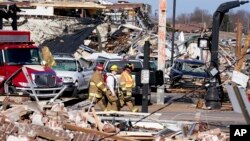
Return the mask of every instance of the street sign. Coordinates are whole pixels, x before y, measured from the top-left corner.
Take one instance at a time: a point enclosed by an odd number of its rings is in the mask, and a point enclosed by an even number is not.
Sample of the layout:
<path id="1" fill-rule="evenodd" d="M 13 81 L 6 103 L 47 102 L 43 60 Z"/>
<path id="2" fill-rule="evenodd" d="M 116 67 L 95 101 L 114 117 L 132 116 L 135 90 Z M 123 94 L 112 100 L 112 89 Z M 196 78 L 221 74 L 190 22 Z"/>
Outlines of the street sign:
<path id="1" fill-rule="evenodd" d="M 245 88 L 247 87 L 247 85 L 249 78 L 248 76 L 238 71 L 233 71 L 232 81 L 240 85 Z"/>
<path id="2" fill-rule="evenodd" d="M 144 84 L 148 84 L 149 82 L 149 70 L 142 70 L 141 73 L 141 83 Z"/>

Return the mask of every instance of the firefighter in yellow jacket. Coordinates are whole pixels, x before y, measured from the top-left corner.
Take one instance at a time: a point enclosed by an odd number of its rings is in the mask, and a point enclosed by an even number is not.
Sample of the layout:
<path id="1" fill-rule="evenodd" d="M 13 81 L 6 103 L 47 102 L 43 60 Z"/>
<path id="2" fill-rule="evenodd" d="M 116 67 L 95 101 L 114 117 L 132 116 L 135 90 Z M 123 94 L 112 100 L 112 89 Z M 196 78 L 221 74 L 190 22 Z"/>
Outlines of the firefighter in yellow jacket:
<path id="1" fill-rule="evenodd" d="M 106 86 L 104 82 L 104 79 L 102 74 L 103 70 L 104 69 L 102 64 L 98 64 L 94 73 L 90 81 L 89 92 L 89 98 L 93 103 L 98 105 L 101 109 L 101 110 L 106 111 L 106 107 L 107 105 L 105 99 L 105 94 L 107 90 Z"/>
<path id="2" fill-rule="evenodd" d="M 125 103 L 132 112 L 138 112 L 138 108 L 134 106 L 133 102 L 132 101 L 132 88 L 136 87 L 135 86 L 135 82 L 133 78 L 132 77 L 131 73 L 134 68 L 133 64 L 129 63 L 127 64 L 126 64 L 125 68 L 120 77 L 120 85 L 123 95 L 124 99 L 123 97 Z"/>

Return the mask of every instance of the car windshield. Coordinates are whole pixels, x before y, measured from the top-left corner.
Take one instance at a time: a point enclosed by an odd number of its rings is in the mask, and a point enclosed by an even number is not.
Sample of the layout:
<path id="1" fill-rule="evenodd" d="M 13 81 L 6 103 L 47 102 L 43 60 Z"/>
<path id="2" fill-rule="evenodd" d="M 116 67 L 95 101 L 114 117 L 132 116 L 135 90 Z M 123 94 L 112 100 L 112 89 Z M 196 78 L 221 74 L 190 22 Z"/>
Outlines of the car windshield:
<path id="1" fill-rule="evenodd" d="M 137 72 L 141 70 L 142 69 L 142 65 L 141 62 L 137 61 L 109 61 L 109 63 L 107 65 L 107 70 L 110 71 L 110 67 L 113 65 L 117 65 L 119 68 L 118 73 L 121 73 L 123 69 L 127 63 L 132 63 L 134 65 L 134 69 L 133 72 Z"/>
<path id="2" fill-rule="evenodd" d="M 205 65 L 203 64 L 190 63 L 184 62 L 182 68 L 183 66 L 182 70 L 189 72 L 193 72 L 204 73 L 205 71 Z"/>
<path id="3" fill-rule="evenodd" d="M 41 59 L 39 55 L 39 49 L 37 48 L 12 48 L 14 49 L 9 49 L 5 50 L 6 63 L 9 65 L 39 65 L 41 61 Z"/>
<path id="4" fill-rule="evenodd" d="M 77 69 L 77 65 L 75 60 L 65 60 L 55 59 L 56 65 L 54 66 L 53 67 L 54 70 L 65 71 L 76 71 Z"/>

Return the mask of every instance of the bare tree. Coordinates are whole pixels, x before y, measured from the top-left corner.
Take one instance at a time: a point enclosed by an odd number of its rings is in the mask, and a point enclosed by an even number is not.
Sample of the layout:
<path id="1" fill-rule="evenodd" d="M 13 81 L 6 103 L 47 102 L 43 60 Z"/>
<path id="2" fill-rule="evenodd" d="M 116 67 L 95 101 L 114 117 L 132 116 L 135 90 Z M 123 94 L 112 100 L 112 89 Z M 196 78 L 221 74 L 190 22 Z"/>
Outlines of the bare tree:
<path id="1" fill-rule="evenodd" d="M 196 7 L 193 13 L 191 13 L 191 17 L 190 17 L 192 22 L 197 23 L 205 23 L 203 22 L 208 23 L 211 21 L 211 17 L 212 17 L 207 10 L 199 9 L 201 8 Z"/>
<path id="2" fill-rule="evenodd" d="M 243 27 L 243 33 L 245 33 L 249 32 L 250 20 L 249 22 L 250 18 L 250 12 L 243 10 L 239 10 L 235 12 L 233 11 L 229 12 L 229 16 L 230 30 L 228 31 L 233 32 L 235 31 L 236 24 L 238 19 L 240 20 L 241 23 L 242 21 Z"/>
<path id="3" fill-rule="evenodd" d="M 232 10 L 230 10 L 226 17 L 226 19 L 224 19 L 222 25 L 221 30 L 231 32 L 235 32 L 235 29 L 238 18 L 242 23 L 244 25 L 243 30 L 244 33 L 250 32 L 250 12 L 243 10 L 239 10 L 235 12 Z M 207 26 L 208 24 L 208 27 L 211 27 L 212 23 L 212 15 L 206 10 L 201 9 L 198 7 L 196 7 L 194 11 L 191 13 L 183 13 L 177 16 L 176 21 L 176 23 L 184 24 L 193 23 L 206 23 Z"/>
<path id="4" fill-rule="evenodd" d="M 189 13 L 184 13 L 180 14 L 177 18 L 177 23 L 187 24 L 188 23 L 206 23 L 208 26 L 209 24 L 210 26 L 212 17 L 207 10 L 203 10 L 197 7 L 196 8 L 194 11 L 195 12 Z"/>
<path id="5" fill-rule="evenodd" d="M 178 22 L 176 23 L 186 24 L 190 23 L 190 14 L 188 13 L 183 13 L 178 16 L 176 21 Z"/>

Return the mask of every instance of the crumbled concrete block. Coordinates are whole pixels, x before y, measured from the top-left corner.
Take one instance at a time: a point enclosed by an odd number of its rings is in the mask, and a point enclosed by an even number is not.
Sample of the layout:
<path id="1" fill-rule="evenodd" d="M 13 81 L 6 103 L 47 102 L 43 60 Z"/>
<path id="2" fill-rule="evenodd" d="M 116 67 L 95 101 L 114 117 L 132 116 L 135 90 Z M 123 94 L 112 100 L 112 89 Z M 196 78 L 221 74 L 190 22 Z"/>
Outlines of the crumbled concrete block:
<path id="1" fill-rule="evenodd" d="M 67 111 L 66 108 L 65 108 L 63 103 L 56 103 L 58 104 L 54 104 L 51 109 L 51 111 L 60 112 L 66 112 Z"/>
<path id="2" fill-rule="evenodd" d="M 58 112 L 49 110 L 46 110 L 46 115 L 49 116 L 57 116 L 58 114 Z"/>
<path id="3" fill-rule="evenodd" d="M 31 138 L 35 138 L 36 136 L 36 132 L 32 129 L 30 125 L 24 124 L 20 124 L 18 127 L 18 134 L 24 136 L 30 137 Z"/>
<path id="4" fill-rule="evenodd" d="M 40 125 L 44 125 L 42 120 L 43 116 L 43 115 L 39 113 L 34 113 L 36 114 L 33 114 L 31 118 L 32 118 L 31 121 L 32 119 L 32 124 Z"/>
<path id="5" fill-rule="evenodd" d="M 44 124 L 48 122 L 49 120 L 49 118 L 48 117 L 44 117 L 43 116 L 42 121 Z"/>
<path id="6" fill-rule="evenodd" d="M 105 123 L 103 127 L 103 131 L 109 133 L 116 133 L 118 130 L 115 126 L 110 123 Z"/>
<path id="7" fill-rule="evenodd" d="M 7 111 L 0 112 L 5 116 L 9 119 L 9 120 L 15 122 L 13 121 L 17 121 L 21 118 L 20 117 L 26 114 L 28 109 L 27 106 L 17 106 L 12 108 L 5 110 Z"/>
<path id="8" fill-rule="evenodd" d="M 11 135 L 7 137 L 6 140 L 7 141 L 30 141 L 30 139 L 29 138 L 24 136 L 25 137 L 20 136 L 16 137 L 16 136 Z"/>

